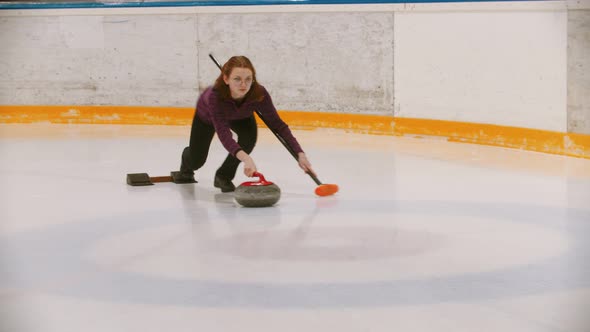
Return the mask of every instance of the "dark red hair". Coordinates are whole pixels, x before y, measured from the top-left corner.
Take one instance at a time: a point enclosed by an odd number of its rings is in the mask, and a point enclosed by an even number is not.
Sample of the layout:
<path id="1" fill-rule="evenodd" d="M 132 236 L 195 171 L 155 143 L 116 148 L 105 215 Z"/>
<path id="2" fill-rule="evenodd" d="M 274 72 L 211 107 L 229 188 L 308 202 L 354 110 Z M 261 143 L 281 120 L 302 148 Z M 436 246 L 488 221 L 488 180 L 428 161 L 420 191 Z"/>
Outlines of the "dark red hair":
<path id="1" fill-rule="evenodd" d="M 250 60 L 244 56 L 232 56 L 222 67 L 221 72 L 214 84 L 214 91 L 215 89 L 221 98 L 231 100 L 231 92 L 224 80 L 224 76 L 229 77 L 234 68 L 246 68 L 252 71 L 253 81 L 249 91 L 248 92 L 245 97 L 246 100 L 250 100 L 261 101 L 264 97 L 264 92 L 262 87 L 258 83 L 256 76 L 256 72 Z"/>

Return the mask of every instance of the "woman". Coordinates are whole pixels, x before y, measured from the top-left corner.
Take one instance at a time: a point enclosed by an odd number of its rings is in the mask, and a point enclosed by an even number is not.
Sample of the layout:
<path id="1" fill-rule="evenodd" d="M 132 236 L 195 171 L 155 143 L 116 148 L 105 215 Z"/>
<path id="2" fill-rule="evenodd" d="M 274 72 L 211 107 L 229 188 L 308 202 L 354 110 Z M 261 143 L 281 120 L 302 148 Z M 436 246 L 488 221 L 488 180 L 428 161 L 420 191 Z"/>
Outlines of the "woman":
<path id="1" fill-rule="evenodd" d="M 194 172 L 204 165 L 212 139 L 215 133 L 229 154 L 223 163 L 216 172 L 214 182 L 215 187 L 220 188 L 222 192 L 231 192 L 235 190 L 233 180 L 240 162 L 244 162 L 244 174 L 250 178 L 258 170 L 250 155 L 256 143 L 257 137 L 257 128 L 253 111 L 258 110 L 271 128 L 282 137 L 297 154 L 299 166 L 306 172 L 310 172 L 315 175 L 307 158 L 301 147 L 287 125 L 280 118 L 266 89 L 257 82 L 255 69 L 249 59 L 244 56 L 234 56 L 225 63 L 219 76 L 212 87 L 207 88 L 201 95 L 198 100 L 192 126 L 189 145 L 182 152 L 180 171 L 173 180 L 178 183 L 187 183 L 194 182 Z M 237 142 L 233 139 L 231 131 L 235 132 L 238 138 Z"/>

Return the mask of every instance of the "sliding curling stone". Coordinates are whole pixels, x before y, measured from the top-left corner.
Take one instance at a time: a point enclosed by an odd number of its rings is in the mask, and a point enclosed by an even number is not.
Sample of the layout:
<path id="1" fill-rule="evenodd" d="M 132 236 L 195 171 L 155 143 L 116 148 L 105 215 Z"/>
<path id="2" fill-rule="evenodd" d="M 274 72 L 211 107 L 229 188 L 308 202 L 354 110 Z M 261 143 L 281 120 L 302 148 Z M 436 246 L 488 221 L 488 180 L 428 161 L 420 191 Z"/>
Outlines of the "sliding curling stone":
<path id="1" fill-rule="evenodd" d="M 234 198 L 236 202 L 245 207 L 268 207 L 273 205 L 279 201 L 281 193 L 280 188 L 275 184 L 266 180 L 261 173 L 256 172 L 252 175 L 255 177 L 259 177 L 259 181 L 251 181 L 243 183 L 237 187 L 234 193 Z"/>

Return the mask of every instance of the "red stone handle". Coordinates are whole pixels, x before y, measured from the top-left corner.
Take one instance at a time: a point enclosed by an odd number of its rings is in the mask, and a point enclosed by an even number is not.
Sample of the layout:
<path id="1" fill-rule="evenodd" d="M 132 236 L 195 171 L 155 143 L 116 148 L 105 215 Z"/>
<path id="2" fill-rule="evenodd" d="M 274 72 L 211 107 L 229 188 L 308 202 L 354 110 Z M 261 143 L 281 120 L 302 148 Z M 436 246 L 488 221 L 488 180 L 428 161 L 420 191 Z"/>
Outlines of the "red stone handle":
<path id="1" fill-rule="evenodd" d="M 262 174 L 258 172 L 254 172 L 253 175 L 253 177 L 257 177 L 260 179 L 257 181 L 250 181 L 242 183 L 243 186 L 263 186 L 272 185 L 273 183 L 274 182 L 267 181 Z"/>

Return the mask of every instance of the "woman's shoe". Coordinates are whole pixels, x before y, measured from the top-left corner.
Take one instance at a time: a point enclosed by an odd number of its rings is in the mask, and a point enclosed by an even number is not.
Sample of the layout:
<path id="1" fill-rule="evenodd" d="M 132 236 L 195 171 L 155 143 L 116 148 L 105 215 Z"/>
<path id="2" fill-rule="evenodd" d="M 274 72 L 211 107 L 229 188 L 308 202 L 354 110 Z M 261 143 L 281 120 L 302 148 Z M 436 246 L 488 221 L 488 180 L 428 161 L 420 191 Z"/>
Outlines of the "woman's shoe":
<path id="1" fill-rule="evenodd" d="M 178 184 L 191 183 L 197 183 L 197 182 L 194 178 L 194 172 L 188 172 L 172 171 L 171 174 L 172 180 L 173 182 Z"/>
<path id="2" fill-rule="evenodd" d="M 231 180 L 216 175 L 214 181 L 214 187 L 220 188 L 222 192 L 231 192 L 235 191 L 235 187 Z"/>

